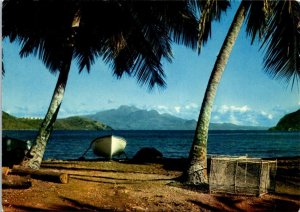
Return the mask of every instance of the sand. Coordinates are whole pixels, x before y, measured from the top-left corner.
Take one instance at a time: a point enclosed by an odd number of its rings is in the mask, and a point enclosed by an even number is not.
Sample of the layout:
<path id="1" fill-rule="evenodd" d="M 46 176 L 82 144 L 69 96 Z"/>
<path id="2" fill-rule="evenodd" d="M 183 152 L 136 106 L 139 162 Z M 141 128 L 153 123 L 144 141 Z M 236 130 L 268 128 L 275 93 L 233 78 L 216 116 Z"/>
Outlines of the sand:
<path id="1" fill-rule="evenodd" d="M 181 184 L 175 179 L 181 175 L 183 162 L 177 158 L 173 160 L 163 161 L 156 163 L 138 164 L 116 161 L 44 161 L 42 165 L 42 169 L 57 170 L 70 174 L 70 179 L 68 184 L 62 184 L 32 179 L 32 186 L 28 189 L 6 189 L 2 190 L 2 199 L 4 211 L 41 211 L 45 210 L 64 211 L 298 211 L 300 207 L 300 203 L 299 196 L 295 195 L 294 196 L 282 194 L 265 194 L 260 197 L 223 194 L 211 194 Z"/>

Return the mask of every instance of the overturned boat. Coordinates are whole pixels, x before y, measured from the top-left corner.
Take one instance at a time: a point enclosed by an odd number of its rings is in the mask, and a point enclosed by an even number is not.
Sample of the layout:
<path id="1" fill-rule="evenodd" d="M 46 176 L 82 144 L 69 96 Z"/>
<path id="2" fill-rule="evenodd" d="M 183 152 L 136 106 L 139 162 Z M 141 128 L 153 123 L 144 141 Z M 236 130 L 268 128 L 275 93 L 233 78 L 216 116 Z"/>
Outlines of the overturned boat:
<path id="1" fill-rule="evenodd" d="M 105 136 L 99 137 L 92 141 L 92 145 L 91 146 L 94 153 L 95 154 L 99 156 L 106 157 L 104 158 L 112 159 L 113 156 L 117 156 L 122 154 L 123 153 L 127 143 L 127 141 L 122 137 L 112 135 L 109 135 Z"/>
<path id="2" fill-rule="evenodd" d="M 11 137 L 5 136 L 3 137 L 2 138 L 2 165 L 7 166 L 11 166 L 15 164 L 19 164 L 23 159 L 26 154 L 30 149 L 32 145 L 32 142 L 28 140 L 26 141 Z"/>

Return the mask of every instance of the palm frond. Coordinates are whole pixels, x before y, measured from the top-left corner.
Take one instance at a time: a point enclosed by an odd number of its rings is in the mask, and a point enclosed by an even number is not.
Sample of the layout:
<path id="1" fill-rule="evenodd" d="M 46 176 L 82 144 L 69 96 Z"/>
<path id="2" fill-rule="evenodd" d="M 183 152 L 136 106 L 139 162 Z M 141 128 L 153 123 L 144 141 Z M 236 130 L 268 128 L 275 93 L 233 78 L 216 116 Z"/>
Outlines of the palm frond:
<path id="1" fill-rule="evenodd" d="M 252 45 L 257 35 L 259 40 L 261 40 L 266 29 L 267 22 L 271 15 L 273 11 L 276 4 L 276 2 L 267 0 L 261 1 L 257 1 L 253 0 L 251 1 L 247 1 L 247 14 L 246 21 L 247 25 L 246 29 L 247 35 L 251 37 L 251 43 Z"/>
<path id="2" fill-rule="evenodd" d="M 3 59 L 4 58 L 3 49 L 2 50 L 2 77 L 6 76 L 5 75 L 5 69 Z"/>
<path id="3" fill-rule="evenodd" d="M 189 11 L 185 21 L 178 21 L 184 17 L 178 11 L 183 11 L 189 9 L 182 9 L 182 3 L 169 5 L 164 2 L 132 2 L 119 2 L 116 4 L 108 3 L 105 6 L 96 4 L 92 6 L 81 7 L 81 22 L 77 36 L 74 53 L 81 71 L 83 67 L 89 68 L 94 60 L 92 53 L 103 58 L 106 63 L 110 64 L 115 76 L 121 78 L 125 74 L 135 77 L 140 85 L 148 84 L 150 90 L 155 85 L 163 87 L 165 84 L 163 69 L 160 61 L 164 59 L 171 62 L 172 56 L 171 46 L 172 38 L 174 42 L 182 43 L 188 46 L 195 46 L 197 39 L 196 19 Z M 99 24 L 98 20 L 105 20 L 109 18 L 110 21 Z M 119 16 L 112 15 L 111 10 L 119 14 Z M 95 26 L 101 27 L 95 30 Z M 179 35 L 180 31 L 183 36 Z M 121 15 L 122 19 L 118 18 Z"/>
<path id="4" fill-rule="evenodd" d="M 182 44 L 192 49 L 196 49 L 197 45 L 197 38 L 198 34 L 197 23 L 196 12 L 195 8 L 191 5 L 189 1 L 174 1 L 169 2 L 164 1 L 155 4 L 156 7 L 152 10 L 156 11 L 161 10 L 160 13 L 164 15 L 162 18 L 166 20 L 165 28 L 171 33 L 171 37 L 175 43 Z"/>
<path id="5" fill-rule="evenodd" d="M 26 57 L 31 54 L 32 54 L 42 60 L 43 62 L 50 71 L 54 73 L 60 70 L 62 61 L 64 56 L 66 40 L 69 34 L 74 8 L 74 6 L 71 2 L 63 1 L 58 4 L 51 1 L 34 1 L 26 0 L 22 1 L 14 0 L 8 0 L 3 9 L 3 37 L 9 37 L 11 41 L 18 41 L 21 45 L 20 57 Z M 52 14 L 55 10 L 55 15 Z"/>
<path id="6" fill-rule="evenodd" d="M 300 33 L 299 29 L 300 23 L 300 4 L 296 1 L 278 1 L 275 6 L 270 18 L 267 24 L 268 28 L 263 41 L 262 47 L 265 48 L 264 65 L 264 69 L 271 77 L 279 79 L 284 79 L 287 83 L 291 82 L 293 87 L 294 83 L 298 82 L 300 78 Z"/>
<path id="7" fill-rule="evenodd" d="M 122 77 L 123 73 L 127 73 L 137 78 L 138 83 L 142 85 L 148 84 L 150 90 L 152 88 L 157 85 L 163 88 L 165 84 L 164 75 L 160 61 L 164 58 L 170 61 L 172 56 L 171 51 L 171 41 L 165 26 L 165 22 L 161 21 L 159 16 L 155 13 L 153 11 L 150 4 L 147 12 L 142 8 L 146 5 L 138 5 L 130 6 L 130 13 L 126 13 L 127 15 L 125 19 L 128 19 L 126 28 L 131 30 L 129 31 L 123 30 L 122 34 L 119 34 L 121 45 L 114 45 L 114 48 L 118 54 L 113 54 L 109 57 L 115 57 L 113 65 L 114 74 L 118 77 Z M 127 8 L 123 6 L 122 8 Z"/>
<path id="8" fill-rule="evenodd" d="M 10 38 L 10 42 L 17 41 L 21 44 L 20 56 L 25 57 L 32 54 L 41 60 L 51 72 L 60 71 L 64 61 L 65 53 L 71 45 L 73 52 L 73 57 L 77 62 L 80 73 L 85 67 L 88 72 L 97 58 L 102 57 L 106 63 L 110 64 L 116 77 L 120 78 L 126 73 L 136 78 L 139 84 L 143 85 L 148 84 L 150 89 L 156 85 L 165 86 L 165 77 L 161 62 L 164 59 L 171 62 L 172 57 L 171 42 L 180 43 L 192 48 L 196 48 L 197 38 L 197 22 L 192 5 L 189 0 L 181 1 L 151 1 L 147 2 L 127 1 L 93 1 L 45 0 L 41 1 L 29 0 L 5 0 L 3 11 L 3 36 Z"/>
<path id="9" fill-rule="evenodd" d="M 208 40 L 211 36 L 211 26 L 213 21 L 215 20 L 220 21 L 221 16 L 222 12 L 225 12 L 230 5 L 229 1 L 219 0 L 207 0 L 205 1 L 200 1 L 200 6 L 201 14 L 198 27 L 199 27 L 198 44 L 198 53 L 200 53 L 202 46 L 206 44 Z"/>

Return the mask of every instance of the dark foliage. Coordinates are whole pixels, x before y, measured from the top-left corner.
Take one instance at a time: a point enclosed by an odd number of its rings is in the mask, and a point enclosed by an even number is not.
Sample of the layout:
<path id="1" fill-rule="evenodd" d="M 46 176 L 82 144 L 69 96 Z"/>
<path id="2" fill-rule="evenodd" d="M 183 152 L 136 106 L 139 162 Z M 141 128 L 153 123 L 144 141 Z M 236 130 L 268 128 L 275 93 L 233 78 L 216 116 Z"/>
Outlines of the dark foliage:
<path id="1" fill-rule="evenodd" d="M 73 57 L 77 62 L 80 72 L 85 68 L 89 71 L 96 58 L 100 57 L 112 67 L 114 75 L 119 78 L 125 73 L 134 76 L 141 85 L 146 84 L 151 88 L 156 85 L 165 87 L 165 77 L 161 62 L 162 58 L 171 61 L 172 57 L 171 45 L 172 41 L 195 49 L 197 42 L 197 21 L 189 1 L 151 1 L 147 2 L 127 1 L 91 1 L 45 0 L 41 1 L 27 0 L 5 0 L 3 4 L 3 38 L 8 37 L 11 42 L 18 41 L 21 45 L 20 56 L 25 57 L 32 53 L 43 61 L 47 68 L 54 73 L 61 70 L 66 50 L 69 46 L 73 46 Z"/>
<path id="2" fill-rule="evenodd" d="M 247 32 L 252 39 L 252 44 L 257 35 L 262 42 L 261 48 L 263 48 L 265 52 L 264 59 L 264 69 L 272 78 L 284 79 L 286 83 L 292 82 L 292 87 L 296 81 L 296 84 L 300 78 L 300 3 L 294 0 L 290 1 L 285 0 L 285 1 L 248 1 Z"/>
<path id="3" fill-rule="evenodd" d="M 230 4 L 228 0 L 209 0 L 205 1 L 199 1 L 198 5 L 200 9 L 201 13 L 199 24 L 198 48 L 198 50 L 199 54 L 200 53 L 202 45 L 205 45 L 210 37 L 211 37 L 212 26 L 212 22 L 216 20 L 219 21 L 223 12 L 225 12 L 230 6 Z"/>
<path id="4" fill-rule="evenodd" d="M 274 131 L 300 131 L 300 109 L 296 111 L 285 115 L 285 116 L 281 118 L 275 127 L 269 129 L 269 130 Z"/>

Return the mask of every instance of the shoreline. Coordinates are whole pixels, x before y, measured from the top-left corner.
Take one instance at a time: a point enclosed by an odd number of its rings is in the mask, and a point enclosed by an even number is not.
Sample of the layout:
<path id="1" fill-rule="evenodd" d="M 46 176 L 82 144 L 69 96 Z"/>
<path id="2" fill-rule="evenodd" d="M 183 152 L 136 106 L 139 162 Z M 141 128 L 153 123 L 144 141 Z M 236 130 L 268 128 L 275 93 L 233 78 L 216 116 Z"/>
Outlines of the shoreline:
<path id="1" fill-rule="evenodd" d="M 107 131 L 195 131 L 195 129 L 162 129 L 164 130 L 158 129 L 136 129 L 138 130 L 131 129 L 127 130 L 119 129 L 99 129 L 101 130 L 93 129 L 54 129 L 53 132 L 58 131 L 102 131 L 106 132 Z M 266 128 L 262 129 L 213 129 L 208 131 L 212 132 L 225 131 L 233 132 L 238 131 L 245 132 L 249 131 L 250 132 L 261 132 L 280 133 L 300 133 L 300 130 L 270 130 L 269 128 Z M 2 129 L 2 131 L 37 131 L 37 133 L 39 129 L 37 128 L 38 129 L 32 128 L 34 129 Z"/>

